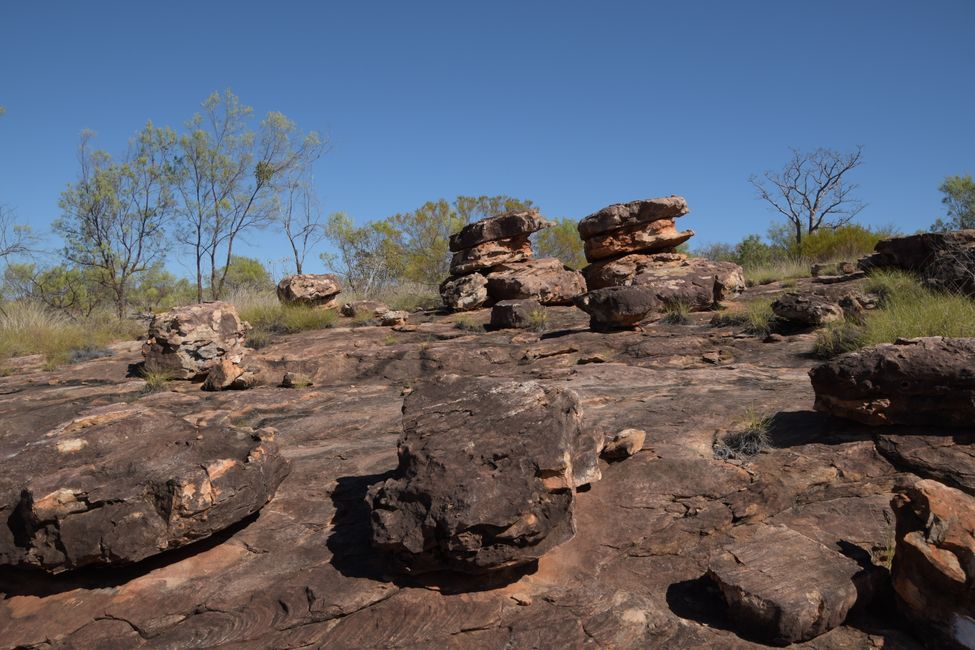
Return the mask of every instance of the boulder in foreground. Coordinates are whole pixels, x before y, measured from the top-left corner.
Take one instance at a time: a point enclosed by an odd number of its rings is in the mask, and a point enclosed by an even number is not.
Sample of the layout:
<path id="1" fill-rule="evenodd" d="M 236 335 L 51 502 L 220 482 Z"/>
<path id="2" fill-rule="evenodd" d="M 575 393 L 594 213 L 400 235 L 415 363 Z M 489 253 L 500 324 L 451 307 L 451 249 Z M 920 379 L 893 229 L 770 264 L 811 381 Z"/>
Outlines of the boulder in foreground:
<path id="1" fill-rule="evenodd" d="M 923 637 L 935 641 L 932 647 L 975 648 L 975 596 L 972 589 L 975 584 L 975 497 L 931 480 L 921 480 L 897 494 L 892 503 L 896 518 L 896 547 L 892 568 L 892 576 L 899 610 L 918 627 Z"/>
<path id="2" fill-rule="evenodd" d="M 461 277 L 450 277 L 440 285 L 439 292 L 443 303 L 450 311 L 467 311 L 481 308 L 488 301 L 487 279 L 479 273 L 475 272 Z"/>
<path id="3" fill-rule="evenodd" d="M 342 291 L 338 276 L 331 274 L 302 274 L 287 277 L 281 280 L 277 286 L 277 296 L 282 303 L 309 306 L 318 306 L 329 307 L 334 306 L 335 297 Z"/>
<path id="4" fill-rule="evenodd" d="M 573 502 L 575 488 L 599 479 L 596 436 L 582 431 L 580 402 L 574 392 L 528 382 L 451 375 L 418 385 L 406 398 L 403 409 L 403 433 L 399 442 L 399 464 L 394 477 L 370 489 L 368 499 L 372 512 L 372 542 L 375 547 L 391 553 L 415 571 L 448 569 L 469 573 L 483 573 L 528 564 L 574 535 Z"/>
<path id="5" fill-rule="evenodd" d="M 271 431 L 252 432 L 228 427 L 199 427 L 166 412 L 122 404 L 99 408 L 41 435 L 32 431 L 0 439 L 0 564 L 37 567 L 53 573 L 93 565 L 127 564 L 203 539 L 260 510 L 288 473 L 290 465 L 279 453 Z"/>
<path id="6" fill-rule="evenodd" d="M 857 601 L 857 590 L 853 579 L 862 570 L 858 563 L 808 537 L 783 526 L 759 525 L 752 539 L 733 543 L 711 556 L 707 575 L 717 584 L 730 610 L 731 618 L 740 631 L 777 644 L 786 644 L 804 641 L 818 636 L 843 623 L 848 613 Z"/>
<path id="7" fill-rule="evenodd" d="M 660 307 L 660 301 L 652 291 L 644 287 L 630 286 L 617 286 L 604 288 L 589 292 L 577 300 L 576 305 L 590 316 L 590 328 L 596 331 L 631 328 L 637 326 L 651 312 Z"/>
<path id="8" fill-rule="evenodd" d="M 811 370 L 810 375 L 816 395 L 815 406 L 817 410 L 871 425 L 920 425 L 973 427 L 975 419 L 975 339 L 965 338 L 927 337 L 874 346 L 842 355 Z"/>
<path id="9" fill-rule="evenodd" d="M 147 371 L 166 375 L 175 379 L 204 379 L 211 367 L 223 361 L 239 364 L 243 358 L 245 333 L 249 326 L 240 319 L 234 306 L 228 303 L 218 301 L 180 307 L 153 316 L 149 326 L 148 336 L 142 350 Z"/>

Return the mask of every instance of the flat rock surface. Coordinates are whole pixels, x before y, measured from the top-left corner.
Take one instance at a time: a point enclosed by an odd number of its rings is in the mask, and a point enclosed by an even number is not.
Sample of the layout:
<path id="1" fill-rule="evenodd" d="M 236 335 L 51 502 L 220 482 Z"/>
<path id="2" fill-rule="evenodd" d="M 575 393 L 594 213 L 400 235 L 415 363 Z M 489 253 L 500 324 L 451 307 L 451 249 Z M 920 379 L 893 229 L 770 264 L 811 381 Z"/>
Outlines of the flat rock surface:
<path id="1" fill-rule="evenodd" d="M 123 344 L 110 356 L 46 372 L 41 358 L 13 360 L 16 372 L 0 378 L 0 438 L 33 439 L 91 409 L 123 402 L 163 411 L 199 426 L 275 427 L 281 453 L 293 468 L 258 514 L 197 543 L 121 568 L 98 568 L 52 576 L 0 568 L 0 647 L 469 648 L 758 648 L 762 643 L 739 635 L 718 590 L 705 577 L 710 554 L 736 541 L 741 529 L 775 519 L 805 535 L 840 548 L 880 549 L 891 544 L 878 504 L 888 503 L 903 473 L 876 450 L 872 428 L 812 411 L 814 395 L 807 376 L 814 337 L 803 333 L 772 344 L 744 334 L 741 327 L 711 327 L 709 313 L 691 314 L 689 325 L 650 324 L 641 331 L 589 332 L 587 315 L 573 307 L 547 307 L 547 334 L 516 330 L 472 332 L 454 327 L 455 316 L 411 313 L 412 332 L 372 327 L 340 327 L 279 337 L 249 356 L 262 382 L 249 391 L 202 392 L 198 386 L 174 381 L 170 390 L 144 395 L 144 381 L 127 377 L 128 366 L 140 360 L 138 343 Z M 574 496 L 575 536 L 508 581 L 481 586 L 465 575 L 427 574 L 417 577 L 390 571 L 372 548 L 367 493 L 395 472 L 404 397 L 419 381 L 441 373 L 535 382 L 574 391 L 580 398 L 583 427 L 607 436 L 631 427 L 647 432 L 642 449 L 624 461 L 600 465 L 602 478 Z M 918 648 L 890 606 L 853 612 L 846 622 L 799 647 L 820 648 Z M 747 463 L 714 459 L 713 440 L 756 407 L 773 414 L 770 448 Z M 277 388 L 287 371 L 308 376 L 311 387 Z M 783 292 L 781 284 L 745 292 L 739 301 Z M 487 324 L 489 309 L 463 316 Z M 708 353 L 720 353 L 721 365 L 703 360 Z M 866 513 L 848 524 L 842 514 L 860 512 Z"/>

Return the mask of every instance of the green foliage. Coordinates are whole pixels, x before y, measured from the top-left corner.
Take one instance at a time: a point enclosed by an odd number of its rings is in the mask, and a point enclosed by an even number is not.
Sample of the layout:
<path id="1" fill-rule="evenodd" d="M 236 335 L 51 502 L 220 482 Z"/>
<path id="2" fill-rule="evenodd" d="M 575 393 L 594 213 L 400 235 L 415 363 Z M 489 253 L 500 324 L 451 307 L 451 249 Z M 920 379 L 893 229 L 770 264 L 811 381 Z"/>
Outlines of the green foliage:
<path id="1" fill-rule="evenodd" d="M 942 202 L 946 209 L 946 220 L 939 218 L 930 228 L 935 231 L 944 231 L 975 228 L 975 181 L 970 174 L 965 176 L 950 176 L 946 178 L 939 188 L 943 195 Z"/>
<path id="2" fill-rule="evenodd" d="M 528 313 L 528 329 L 537 332 L 543 332 L 547 328 L 548 322 L 548 314 L 543 307 L 540 309 L 536 308 Z"/>
<path id="3" fill-rule="evenodd" d="M 837 260 L 854 260 L 873 251 L 878 241 L 897 235 L 896 231 L 891 227 L 883 227 L 875 229 L 868 228 L 853 224 L 849 224 L 834 228 L 826 228 L 820 229 L 804 237 L 800 249 L 800 256 L 809 262 L 825 262 Z"/>
<path id="4" fill-rule="evenodd" d="M 241 318 L 251 324 L 252 330 L 248 332 L 246 344 L 253 349 L 258 349 L 268 344 L 274 335 L 287 334 L 310 330 L 332 328 L 338 320 L 337 310 L 297 305 L 287 305 L 280 303 L 272 292 L 244 292 L 228 297 L 229 302 L 235 305 Z"/>
<path id="5" fill-rule="evenodd" d="M 713 451 L 715 458 L 722 460 L 732 459 L 741 460 L 747 460 L 753 457 L 770 446 L 770 438 L 769 434 L 772 422 L 772 417 L 759 411 L 750 409 L 736 425 L 732 431 L 716 439 L 713 445 Z"/>
<path id="6" fill-rule="evenodd" d="M 387 289 L 403 276 L 406 268 L 405 256 L 398 232 L 389 222 L 373 222 L 358 228 L 347 214 L 340 212 L 329 216 L 325 225 L 325 233 L 338 251 L 337 255 L 323 253 L 320 258 L 332 270 L 344 276 L 346 285 L 352 292 L 368 298 Z"/>
<path id="7" fill-rule="evenodd" d="M 664 314 L 662 321 L 668 324 L 681 325 L 689 323 L 690 308 L 687 304 L 681 301 L 669 301 L 664 306 Z"/>
<path id="8" fill-rule="evenodd" d="M 273 287 L 273 281 L 268 271 L 259 260 L 242 256 L 231 256 L 229 268 L 221 268 L 217 273 L 225 278 L 224 289 L 232 292 L 249 291 L 260 291 L 267 290 Z"/>
<path id="9" fill-rule="evenodd" d="M 748 286 L 763 285 L 782 280 L 787 280 L 811 276 L 810 264 L 807 260 L 786 258 L 771 262 L 766 265 L 749 267 L 744 269 L 745 280 Z"/>
<path id="10" fill-rule="evenodd" d="M 150 371 L 143 368 L 141 373 L 142 377 L 145 381 L 145 385 L 142 392 L 148 394 L 169 390 L 172 378 L 168 373 L 160 371 Z"/>
<path id="11" fill-rule="evenodd" d="M 566 265 L 574 269 L 580 269 L 586 265 L 583 243 L 578 231 L 577 221 L 564 218 L 557 221 L 557 225 L 543 230 L 535 234 L 534 250 L 538 257 L 556 257 Z"/>
<path id="12" fill-rule="evenodd" d="M 746 332 L 758 336 L 766 336 L 772 332 L 774 323 L 776 317 L 772 308 L 772 299 L 761 299 L 747 303 L 745 310 L 745 328 Z"/>

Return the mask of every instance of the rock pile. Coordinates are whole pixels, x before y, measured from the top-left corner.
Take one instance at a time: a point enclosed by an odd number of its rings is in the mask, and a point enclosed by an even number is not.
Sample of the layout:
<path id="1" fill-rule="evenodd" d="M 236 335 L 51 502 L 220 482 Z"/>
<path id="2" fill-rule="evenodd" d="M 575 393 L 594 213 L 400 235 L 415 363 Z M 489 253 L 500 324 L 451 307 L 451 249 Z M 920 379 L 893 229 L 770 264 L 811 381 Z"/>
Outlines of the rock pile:
<path id="1" fill-rule="evenodd" d="M 450 267 L 451 276 L 440 285 L 440 293 L 445 306 L 454 311 L 472 310 L 501 300 L 534 299 L 544 304 L 570 304 L 574 298 L 584 292 L 584 282 L 581 275 L 553 258 L 532 259 L 530 235 L 553 224 L 540 216 L 537 209 L 505 213 L 470 224 L 450 237 L 449 248 L 453 255 Z"/>
<path id="2" fill-rule="evenodd" d="M 241 365 L 245 350 L 244 345 L 245 335 L 249 325 L 240 319 L 234 306 L 228 303 L 218 301 L 179 307 L 155 316 L 150 321 L 147 338 L 142 350 L 146 371 L 162 374 L 174 379 L 204 380 L 212 370 L 221 376 L 214 381 L 223 388 L 244 377 L 245 371 Z"/>
<path id="3" fill-rule="evenodd" d="M 975 296 L 975 229 L 941 233 L 931 232 L 883 240 L 877 243 L 873 254 L 859 260 L 860 269 L 889 268 L 905 270 L 919 274 L 929 286 L 943 290 L 960 292 Z"/>
<path id="4" fill-rule="evenodd" d="M 675 220 L 689 212 L 686 200 L 680 195 L 611 205 L 580 220 L 578 231 L 584 242 L 586 258 L 591 264 L 582 270 L 588 291 L 593 292 L 610 287 L 625 286 L 640 287 L 647 296 L 639 302 L 648 308 L 638 319 L 634 314 L 622 320 L 603 319 L 583 305 L 599 303 L 603 298 L 593 298 L 579 305 L 589 312 L 594 326 L 601 329 L 628 326 L 635 319 L 637 323 L 650 312 L 661 311 L 669 304 L 681 303 L 693 310 L 707 309 L 723 299 L 741 292 L 745 286 L 741 268 L 734 264 L 689 257 L 675 251 L 676 247 L 690 239 L 694 234 L 693 230 L 677 231 Z"/>
<path id="5" fill-rule="evenodd" d="M 272 496 L 289 471 L 290 463 L 279 454 L 272 430 L 252 431 L 218 426 L 198 427 L 168 412 L 134 405 L 119 404 L 92 410 L 41 435 L 31 430 L 0 438 L 0 564 L 37 567 L 53 573 L 91 565 L 126 564 L 205 538 L 258 511 Z"/>
<path id="6" fill-rule="evenodd" d="M 372 545 L 393 554 L 416 572 L 446 568 L 467 573 L 483 573 L 528 564 L 552 548 L 571 539 L 575 532 L 573 506 L 575 489 L 601 478 L 596 458 L 603 441 L 582 429 L 580 400 L 572 391 L 526 382 L 450 375 L 418 385 L 406 398 L 403 408 L 403 432 L 398 445 L 399 464 L 394 477 L 372 488 L 368 497 L 372 513 Z"/>
<path id="7" fill-rule="evenodd" d="M 338 277 L 331 274 L 302 274 L 286 277 L 280 281 L 276 290 L 279 301 L 285 304 L 294 304 L 308 306 L 320 306 L 326 308 L 335 307 L 335 299 L 341 291 L 341 285 Z"/>

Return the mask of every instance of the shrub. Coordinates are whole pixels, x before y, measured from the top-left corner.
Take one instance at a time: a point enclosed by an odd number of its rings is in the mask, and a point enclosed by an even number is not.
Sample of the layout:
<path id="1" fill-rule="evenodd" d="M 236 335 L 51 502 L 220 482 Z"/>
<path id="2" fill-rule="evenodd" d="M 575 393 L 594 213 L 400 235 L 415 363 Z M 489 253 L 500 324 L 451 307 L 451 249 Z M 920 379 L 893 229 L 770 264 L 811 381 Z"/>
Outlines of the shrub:
<path id="1" fill-rule="evenodd" d="M 722 460 L 732 459 L 743 460 L 748 460 L 770 446 L 769 431 L 771 427 L 772 420 L 771 416 L 750 409 L 732 431 L 716 439 L 713 444 L 713 451 L 715 458 Z"/>
<path id="2" fill-rule="evenodd" d="M 868 228 L 853 224 L 849 224 L 835 228 L 828 228 L 820 229 L 803 237 L 800 253 L 801 257 L 813 262 L 826 262 L 834 260 L 853 260 L 868 254 L 872 252 L 877 242 L 895 235 L 896 231 L 892 228 L 886 227 L 875 229 Z"/>
<path id="3" fill-rule="evenodd" d="M 814 347 L 814 354 L 821 358 L 827 358 L 862 347 L 863 332 L 856 324 L 846 321 L 840 321 L 829 325 L 818 332 Z"/>
<path id="4" fill-rule="evenodd" d="M 528 329 L 538 332 L 542 332 L 546 329 L 548 321 L 548 313 L 543 309 L 538 309 L 536 308 L 528 313 Z"/>
<path id="5" fill-rule="evenodd" d="M 143 389 L 143 393 L 151 393 L 164 391 L 169 389 L 172 377 L 168 374 L 164 372 L 147 371 L 144 367 L 142 371 L 142 376 L 146 383 Z"/>

